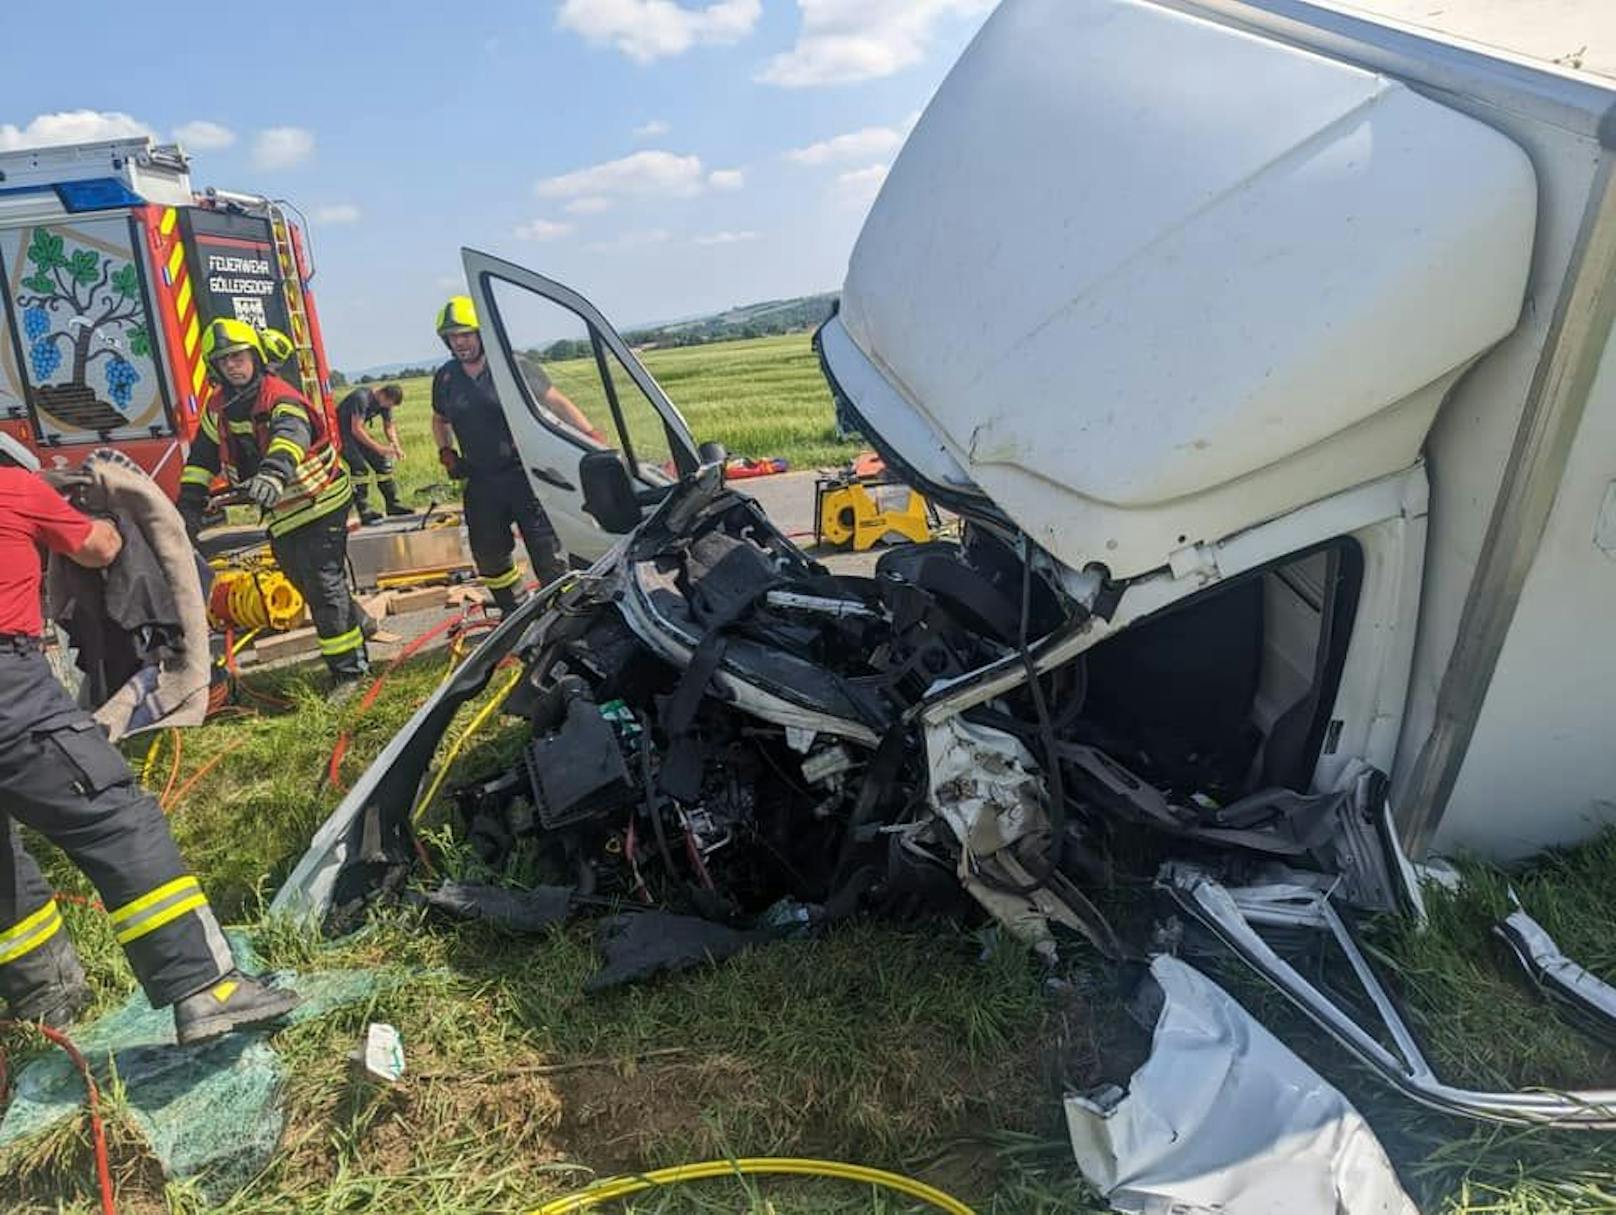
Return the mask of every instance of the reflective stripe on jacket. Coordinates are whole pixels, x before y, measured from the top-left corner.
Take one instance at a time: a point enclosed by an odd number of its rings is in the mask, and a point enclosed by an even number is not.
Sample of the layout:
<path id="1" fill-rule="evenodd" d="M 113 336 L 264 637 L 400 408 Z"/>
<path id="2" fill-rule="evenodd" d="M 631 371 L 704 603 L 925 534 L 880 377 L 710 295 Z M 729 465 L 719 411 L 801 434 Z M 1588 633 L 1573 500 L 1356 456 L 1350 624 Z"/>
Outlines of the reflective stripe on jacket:
<path id="1" fill-rule="evenodd" d="M 204 405 L 190 460 L 182 474 L 182 484 L 205 488 L 215 471 L 224 473 L 231 484 L 242 484 L 266 466 L 284 477 L 286 493 L 269 513 L 268 530 L 272 536 L 283 535 L 329 513 L 346 507 L 353 497 L 349 477 L 323 412 L 316 410 L 290 383 L 268 373 L 260 375 L 247 417 L 232 416 L 231 409 L 241 399 L 216 386 Z"/>

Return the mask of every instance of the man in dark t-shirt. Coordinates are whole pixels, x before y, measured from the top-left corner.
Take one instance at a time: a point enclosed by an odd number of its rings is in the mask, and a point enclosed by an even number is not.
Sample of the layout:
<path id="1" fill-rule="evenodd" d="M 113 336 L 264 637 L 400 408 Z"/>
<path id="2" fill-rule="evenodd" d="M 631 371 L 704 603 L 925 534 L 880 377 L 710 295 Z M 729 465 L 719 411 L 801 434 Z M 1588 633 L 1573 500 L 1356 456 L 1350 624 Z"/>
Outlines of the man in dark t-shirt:
<path id="1" fill-rule="evenodd" d="M 439 311 L 436 328 L 453 356 L 435 374 L 432 387 L 433 431 L 442 463 L 451 477 L 465 481 L 464 514 L 473 559 L 481 579 L 501 611 L 511 611 L 526 597 L 514 561 L 513 524 L 521 534 L 535 577 L 547 584 L 567 569 L 555 532 L 526 475 L 488 367 L 473 303 L 467 296 L 455 296 Z M 575 405 L 546 380 L 542 394 L 547 408 L 587 432 L 594 430 Z"/>
<path id="2" fill-rule="evenodd" d="M 355 505 L 362 524 L 371 524 L 382 520 L 382 514 L 371 507 L 368 498 L 368 483 L 372 472 L 389 516 L 410 515 L 412 511 L 400 502 L 393 474 L 394 462 L 404 457 L 392 411 L 402 403 L 403 393 L 399 385 L 390 383 L 374 389 L 361 386 L 344 396 L 338 406 L 338 424 L 343 455 L 350 471 Z M 386 443 L 378 442 L 369 432 L 369 423 L 381 419 Z"/>

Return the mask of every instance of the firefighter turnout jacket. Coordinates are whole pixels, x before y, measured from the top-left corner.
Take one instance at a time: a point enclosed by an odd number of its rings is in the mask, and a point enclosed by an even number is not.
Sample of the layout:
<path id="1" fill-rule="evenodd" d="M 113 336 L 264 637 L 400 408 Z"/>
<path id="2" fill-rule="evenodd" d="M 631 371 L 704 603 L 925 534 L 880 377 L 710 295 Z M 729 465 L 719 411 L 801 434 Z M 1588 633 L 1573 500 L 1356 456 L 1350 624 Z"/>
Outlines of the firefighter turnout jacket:
<path id="1" fill-rule="evenodd" d="M 243 484 L 265 469 L 275 472 L 285 484 L 285 492 L 269 513 L 267 531 L 274 539 L 347 507 L 352 497 L 350 480 L 324 413 L 314 408 L 291 384 L 266 372 L 239 391 L 217 385 L 206 402 L 181 480 L 180 508 L 190 519 L 201 513 L 212 478 L 222 472 L 233 486 Z"/>

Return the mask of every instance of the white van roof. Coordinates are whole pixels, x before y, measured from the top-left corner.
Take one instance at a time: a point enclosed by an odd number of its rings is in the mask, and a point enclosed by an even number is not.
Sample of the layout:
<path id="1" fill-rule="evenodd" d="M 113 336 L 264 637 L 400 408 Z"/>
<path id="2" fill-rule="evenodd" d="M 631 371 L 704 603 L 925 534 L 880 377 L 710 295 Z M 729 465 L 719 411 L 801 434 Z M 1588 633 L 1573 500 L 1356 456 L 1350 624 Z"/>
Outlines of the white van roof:
<path id="1" fill-rule="evenodd" d="M 1036 541 L 1076 570 L 1096 562 L 1123 578 L 1171 563 L 1174 554 L 1411 464 L 1450 378 L 1518 322 L 1535 219 L 1536 181 L 1524 152 L 1498 132 L 1380 75 L 1142 0 L 1005 0 L 940 89 L 893 167 L 852 253 L 840 311 L 823 339 L 827 366 L 867 423 L 919 473 L 941 483 L 973 483 Z"/>

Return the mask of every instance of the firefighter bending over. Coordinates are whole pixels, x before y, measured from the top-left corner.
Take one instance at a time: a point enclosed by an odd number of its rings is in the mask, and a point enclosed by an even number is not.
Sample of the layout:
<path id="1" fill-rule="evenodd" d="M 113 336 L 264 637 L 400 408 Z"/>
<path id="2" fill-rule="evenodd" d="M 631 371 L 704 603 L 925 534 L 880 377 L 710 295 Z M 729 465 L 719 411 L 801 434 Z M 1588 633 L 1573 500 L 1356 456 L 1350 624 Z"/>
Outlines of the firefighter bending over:
<path id="1" fill-rule="evenodd" d="M 116 524 L 79 513 L 36 474 L 37 461 L 21 446 L 0 439 L 0 992 L 12 1017 L 64 1028 L 89 1004 L 89 990 L 50 887 L 23 846 L 18 823 L 56 844 L 95 886 L 107 911 L 111 926 L 153 1008 L 173 1007 L 178 1042 L 187 1043 L 275 1019 L 297 1006 L 295 992 L 271 988 L 239 972 L 197 879 L 189 873 L 155 800 L 145 792 L 89 713 L 77 706 L 55 677 L 41 650 L 41 547 L 92 569 L 110 566 L 123 546 Z"/>
<path id="2" fill-rule="evenodd" d="M 444 468 L 453 479 L 465 480 L 464 515 L 473 559 L 481 579 L 501 611 L 511 611 L 526 597 L 514 561 L 513 525 L 520 531 L 536 579 L 545 584 L 560 576 L 566 568 L 555 532 L 525 473 L 489 371 L 473 302 L 466 296 L 454 296 L 439 311 L 435 328 L 453 356 L 435 374 L 432 387 L 433 433 Z M 584 433 L 592 433 L 591 424 L 568 398 L 546 380 L 540 391 L 541 404 Z"/>
<path id="3" fill-rule="evenodd" d="M 388 516 L 403 516 L 415 513 L 400 501 L 394 475 L 394 462 L 404 456 L 393 412 L 403 401 L 403 393 L 398 384 L 385 384 L 377 388 L 359 387 L 345 395 L 338 404 L 338 425 L 342 439 L 342 453 L 352 479 L 354 503 L 362 524 L 369 525 L 380 521 L 384 515 L 370 507 L 368 497 L 368 481 L 372 471 Z M 370 435 L 369 424 L 376 419 L 381 419 L 386 443 L 379 443 Z"/>
<path id="4" fill-rule="evenodd" d="M 271 551 L 283 572 L 305 598 L 313 618 L 321 652 L 337 684 L 352 684 L 369 672 L 365 635 L 370 622 L 350 593 L 346 575 L 346 519 L 352 494 L 349 477 L 332 439 L 326 417 L 288 383 L 267 371 L 258 332 L 242 321 L 222 317 L 208 323 L 201 346 L 215 385 L 205 404 L 182 478 L 179 507 L 194 538 L 207 504 L 209 483 L 220 471 L 266 514 Z"/>

